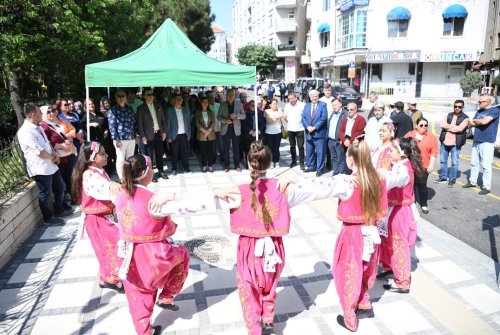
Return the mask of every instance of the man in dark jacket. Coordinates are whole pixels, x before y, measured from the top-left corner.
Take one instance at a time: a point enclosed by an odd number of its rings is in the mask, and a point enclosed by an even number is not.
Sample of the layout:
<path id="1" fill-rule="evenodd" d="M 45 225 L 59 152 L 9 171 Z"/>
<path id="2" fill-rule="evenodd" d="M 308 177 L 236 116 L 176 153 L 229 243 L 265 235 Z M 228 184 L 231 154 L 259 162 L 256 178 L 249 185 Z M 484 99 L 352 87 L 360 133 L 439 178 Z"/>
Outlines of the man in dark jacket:
<path id="1" fill-rule="evenodd" d="M 164 166 L 163 165 L 163 142 L 166 138 L 166 122 L 163 109 L 159 103 L 154 101 L 153 91 L 150 89 L 146 89 L 143 93 L 145 103 L 141 105 L 137 108 L 137 123 L 139 134 L 141 138 L 141 142 L 145 145 L 148 155 L 152 160 L 154 152 L 156 159 L 156 166 L 158 169 L 158 173 L 156 177 L 153 177 L 153 182 L 157 182 L 158 178 L 169 179 L 163 170 Z"/>
<path id="2" fill-rule="evenodd" d="M 399 101 L 394 104 L 394 114 L 391 114 L 391 118 L 395 127 L 395 138 L 402 139 L 406 133 L 413 130 L 413 122 L 410 116 L 404 112 L 404 102 Z"/>

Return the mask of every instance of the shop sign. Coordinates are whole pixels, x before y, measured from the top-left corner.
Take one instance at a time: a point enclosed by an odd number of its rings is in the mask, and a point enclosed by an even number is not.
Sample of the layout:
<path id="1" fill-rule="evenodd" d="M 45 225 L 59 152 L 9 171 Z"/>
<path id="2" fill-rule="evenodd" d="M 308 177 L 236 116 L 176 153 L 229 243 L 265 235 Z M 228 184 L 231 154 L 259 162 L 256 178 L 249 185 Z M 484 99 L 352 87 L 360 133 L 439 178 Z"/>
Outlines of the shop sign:
<path id="1" fill-rule="evenodd" d="M 319 66 L 320 68 L 327 67 L 332 67 L 333 65 L 333 57 L 331 56 L 329 57 L 324 57 L 320 58 L 320 62 Z"/>
<path id="2" fill-rule="evenodd" d="M 278 47 L 278 51 L 294 51 L 296 48 L 295 44 L 279 44 Z"/>
<path id="3" fill-rule="evenodd" d="M 420 50 L 401 50 L 399 51 L 388 51 L 372 52 L 368 52 L 366 60 L 367 63 L 400 63 L 417 62 L 420 60 L 421 52 Z"/>
<path id="4" fill-rule="evenodd" d="M 479 60 L 477 53 L 469 52 L 460 52 L 453 50 L 448 51 L 444 51 L 433 53 L 425 53 L 422 58 L 421 62 L 471 62 Z"/>
<path id="5" fill-rule="evenodd" d="M 340 12 L 343 12 L 348 10 L 356 6 L 368 6 L 369 4 L 369 0 L 342 0 L 340 6 Z"/>
<path id="6" fill-rule="evenodd" d="M 345 66 L 351 63 L 352 62 L 354 62 L 354 56 L 336 56 L 334 62 L 335 66 Z"/>

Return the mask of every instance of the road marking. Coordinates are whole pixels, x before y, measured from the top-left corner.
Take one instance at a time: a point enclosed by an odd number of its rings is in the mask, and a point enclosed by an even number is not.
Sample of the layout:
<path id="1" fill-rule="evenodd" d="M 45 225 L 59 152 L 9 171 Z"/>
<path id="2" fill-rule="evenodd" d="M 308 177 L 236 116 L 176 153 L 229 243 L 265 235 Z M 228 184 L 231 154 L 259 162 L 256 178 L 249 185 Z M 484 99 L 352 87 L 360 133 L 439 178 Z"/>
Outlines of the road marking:
<path id="1" fill-rule="evenodd" d="M 436 134 L 436 122 L 432 122 L 432 128 L 431 126 L 432 132 L 435 136 Z"/>
<path id="2" fill-rule="evenodd" d="M 490 192 L 490 193 L 486 195 L 494 199 L 499 200 L 500 200 L 500 196 L 495 195 Z M 470 189 L 477 193 L 481 190 L 479 187 L 476 186 L 471 188 Z M 466 184 L 458 180 L 456 180 L 456 184 L 460 186 L 462 186 Z M 440 176 L 439 173 L 433 171 L 432 174 L 438 176 L 438 177 Z"/>
<path id="3" fill-rule="evenodd" d="M 492 169 L 494 169 L 500 171 L 500 162 L 498 161 L 494 161 L 492 165 Z M 464 154 L 460 154 L 460 158 L 470 161 L 471 160 L 471 156 Z"/>

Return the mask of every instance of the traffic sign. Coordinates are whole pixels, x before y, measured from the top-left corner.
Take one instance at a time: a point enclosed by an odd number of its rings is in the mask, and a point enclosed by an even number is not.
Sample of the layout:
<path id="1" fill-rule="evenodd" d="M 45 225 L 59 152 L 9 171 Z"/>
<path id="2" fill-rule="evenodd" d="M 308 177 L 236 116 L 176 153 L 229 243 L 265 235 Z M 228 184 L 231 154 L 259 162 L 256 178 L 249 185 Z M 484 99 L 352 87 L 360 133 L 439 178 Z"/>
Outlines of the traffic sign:
<path id="1" fill-rule="evenodd" d="M 355 68 L 356 67 L 356 63 L 354 61 L 350 61 L 348 65 L 349 68 Z"/>

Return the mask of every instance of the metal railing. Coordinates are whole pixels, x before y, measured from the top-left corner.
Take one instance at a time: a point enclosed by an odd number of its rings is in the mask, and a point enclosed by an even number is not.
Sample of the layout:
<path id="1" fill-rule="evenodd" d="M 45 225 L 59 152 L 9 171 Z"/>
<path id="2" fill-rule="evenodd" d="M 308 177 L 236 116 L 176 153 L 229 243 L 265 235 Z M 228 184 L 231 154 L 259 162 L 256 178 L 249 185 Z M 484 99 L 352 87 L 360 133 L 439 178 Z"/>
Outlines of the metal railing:
<path id="1" fill-rule="evenodd" d="M 5 140 L 0 140 L 0 199 L 3 199 L 12 193 L 16 191 L 29 182 L 30 180 L 25 171 L 23 154 L 20 147 L 17 137 L 16 137 Z"/>

